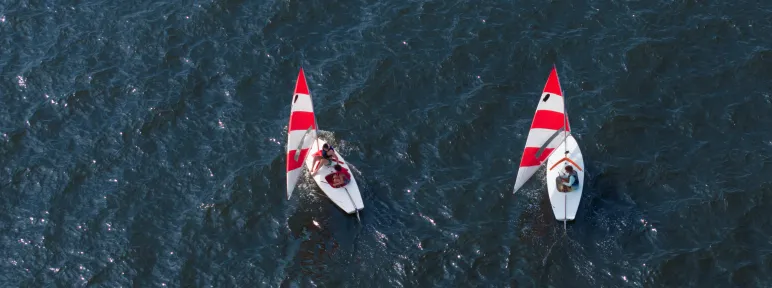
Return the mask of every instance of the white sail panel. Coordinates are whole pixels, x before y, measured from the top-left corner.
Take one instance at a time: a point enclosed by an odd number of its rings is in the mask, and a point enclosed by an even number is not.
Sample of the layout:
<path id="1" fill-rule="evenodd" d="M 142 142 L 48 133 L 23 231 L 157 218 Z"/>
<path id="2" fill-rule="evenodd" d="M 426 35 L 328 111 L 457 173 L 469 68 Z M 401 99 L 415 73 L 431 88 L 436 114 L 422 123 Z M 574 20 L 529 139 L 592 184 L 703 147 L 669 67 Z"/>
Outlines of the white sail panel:
<path id="1" fill-rule="evenodd" d="M 317 125 L 312 102 L 302 67 L 298 75 L 295 89 L 292 100 L 292 107 L 289 121 L 286 162 L 287 192 L 287 198 L 290 198 L 301 174 L 303 163 L 311 146 L 315 142 Z"/>
<path id="2" fill-rule="evenodd" d="M 567 118 L 565 114 L 565 110 L 564 100 L 557 73 L 555 68 L 553 67 L 538 103 L 526 142 L 519 167 L 514 190 L 516 192 L 531 178 L 539 167 L 565 139 L 565 135 L 558 135 L 551 140 L 550 143 L 545 143 L 559 130 L 564 127 L 566 132 L 570 132 L 570 128 L 567 124 Z M 537 158 L 537 154 L 542 146 L 545 146 L 541 154 Z"/>

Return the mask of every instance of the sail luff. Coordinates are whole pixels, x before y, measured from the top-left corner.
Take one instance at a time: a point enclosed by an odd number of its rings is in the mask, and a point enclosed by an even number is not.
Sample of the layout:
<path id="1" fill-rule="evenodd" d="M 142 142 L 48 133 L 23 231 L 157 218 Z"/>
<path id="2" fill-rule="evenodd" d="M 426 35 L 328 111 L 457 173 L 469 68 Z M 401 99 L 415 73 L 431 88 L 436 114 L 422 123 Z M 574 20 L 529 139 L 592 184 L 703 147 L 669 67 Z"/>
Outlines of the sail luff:
<path id="1" fill-rule="evenodd" d="M 567 124 L 566 120 L 563 95 L 558 78 L 556 68 L 553 66 L 552 70 L 547 80 L 535 112 L 520 162 L 515 185 L 514 192 L 516 192 L 530 179 L 544 162 L 565 139 L 568 132 L 570 132 L 570 128 Z M 564 127 L 566 133 L 561 134 L 557 132 Z"/>
<path id="2" fill-rule="evenodd" d="M 289 200 L 302 172 L 303 163 L 306 158 L 310 148 L 315 141 L 317 136 L 316 129 L 317 129 L 316 120 L 310 93 L 306 81 L 303 69 L 301 68 L 297 78 L 295 89 L 293 94 L 291 110 L 288 128 L 288 139 L 287 144 L 286 167 L 287 197 Z M 309 132 L 313 129 L 312 133 Z"/>

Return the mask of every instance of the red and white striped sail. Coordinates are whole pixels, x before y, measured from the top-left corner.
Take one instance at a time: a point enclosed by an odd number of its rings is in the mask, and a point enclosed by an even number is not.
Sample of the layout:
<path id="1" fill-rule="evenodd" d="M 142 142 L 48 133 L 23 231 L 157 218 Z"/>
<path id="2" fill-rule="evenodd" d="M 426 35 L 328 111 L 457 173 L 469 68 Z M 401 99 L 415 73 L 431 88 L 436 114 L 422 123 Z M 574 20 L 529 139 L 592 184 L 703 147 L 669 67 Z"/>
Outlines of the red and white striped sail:
<path id="1" fill-rule="evenodd" d="M 526 142 L 519 167 L 514 188 L 514 192 L 520 189 L 534 174 L 538 170 L 540 166 L 565 139 L 565 132 L 557 133 L 561 128 L 565 127 L 565 131 L 570 132 L 570 128 L 565 111 L 564 99 L 555 67 L 553 67 L 545 86 L 537 107 Z M 541 154 L 537 155 L 537 152 L 543 147 L 544 149 Z"/>
<path id="2" fill-rule="evenodd" d="M 303 164 L 310 148 L 315 142 L 317 135 L 317 126 L 311 97 L 302 67 L 298 75 L 294 93 L 292 99 L 291 114 L 289 119 L 287 148 L 286 167 L 287 195 L 289 200 L 301 174 L 303 168 Z"/>

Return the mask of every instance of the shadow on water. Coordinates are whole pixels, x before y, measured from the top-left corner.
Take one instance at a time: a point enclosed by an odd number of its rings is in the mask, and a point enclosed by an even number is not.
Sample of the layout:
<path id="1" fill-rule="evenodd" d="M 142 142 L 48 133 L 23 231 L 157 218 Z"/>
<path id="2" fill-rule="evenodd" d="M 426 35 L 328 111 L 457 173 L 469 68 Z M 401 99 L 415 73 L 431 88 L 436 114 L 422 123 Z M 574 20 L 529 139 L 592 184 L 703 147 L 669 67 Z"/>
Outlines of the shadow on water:
<path id="1" fill-rule="evenodd" d="M 289 233 L 296 241 L 300 241 L 290 267 L 281 285 L 283 287 L 291 287 L 301 278 L 311 281 L 325 280 L 324 282 L 335 280 L 325 278 L 336 273 L 331 270 L 336 269 L 336 264 L 346 258 L 347 253 L 340 254 L 341 250 L 346 251 L 354 249 L 353 245 L 359 235 L 361 225 L 353 215 L 348 215 L 328 199 L 314 182 L 313 188 L 300 193 L 310 193 L 302 198 L 300 205 L 304 206 L 288 218 Z M 315 200 L 307 201 L 310 197 Z M 363 216 L 367 213 L 359 213 Z"/>
<path id="2" fill-rule="evenodd" d="M 297 272 L 307 277 L 317 280 L 323 277 L 327 272 L 329 264 L 338 250 L 340 245 L 329 226 L 331 217 L 323 218 L 317 218 L 308 214 L 294 214 L 289 220 L 291 235 L 296 239 L 303 239 L 293 262 L 300 267 Z"/>
<path id="3" fill-rule="evenodd" d="M 650 237 L 644 234 L 653 224 L 649 222 L 629 195 L 632 188 L 625 179 L 625 175 L 607 167 L 593 167 L 594 173 L 588 173 L 585 180 L 586 186 L 577 215 L 576 220 L 568 222 L 565 229 L 563 222 L 555 220 L 548 197 L 542 183 L 533 184 L 537 189 L 534 201 L 520 216 L 520 239 L 527 247 L 534 247 L 536 252 L 531 261 L 542 265 L 527 268 L 540 277 L 534 279 L 537 286 L 546 285 L 554 285 L 558 287 L 597 287 L 599 279 L 592 276 L 599 273 L 592 268 L 609 258 L 622 257 L 623 249 L 644 250 L 650 247 Z M 622 271 L 601 271 L 617 277 L 618 281 L 625 281 L 627 271 L 620 269 Z M 624 286 L 626 281 L 619 284 Z"/>

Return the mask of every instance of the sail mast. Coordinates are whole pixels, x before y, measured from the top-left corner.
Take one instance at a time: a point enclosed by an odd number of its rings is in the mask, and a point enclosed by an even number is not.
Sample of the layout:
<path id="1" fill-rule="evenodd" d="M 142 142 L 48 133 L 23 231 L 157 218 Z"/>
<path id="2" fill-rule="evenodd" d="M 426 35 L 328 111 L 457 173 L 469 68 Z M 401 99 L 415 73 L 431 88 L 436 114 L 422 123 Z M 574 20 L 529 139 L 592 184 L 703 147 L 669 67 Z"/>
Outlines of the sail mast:
<path id="1" fill-rule="evenodd" d="M 313 124 L 314 130 L 314 142 L 317 151 L 322 149 L 320 148 L 318 144 L 318 139 L 319 135 L 318 130 L 318 124 L 316 116 L 316 114 L 314 111 L 314 120 Z M 311 103 L 312 108 L 313 106 L 313 100 L 311 94 L 310 89 L 308 86 L 304 70 L 301 65 L 301 72 L 304 76 L 303 75 L 304 80 L 306 83 L 306 87 L 308 94 L 309 100 Z M 308 154 L 307 152 L 306 158 L 310 155 L 310 150 Z"/>
<path id="2" fill-rule="evenodd" d="M 569 152 L 567 144 L 568 142 L 568 130 L 570 129 L 569 124 L 567 110 L 567 102 L 566 95 L 564 91 L 561 86 L 561 92 L 563 96 L 563 111 L 565 116 L 564 119 L 565 132 L 563 141 L 564 151 L 564 157 L 568 157 Z M 568 193 L 564 193 L 564 235 L 567 235 L 567 223 L 568 219 L 567 214 L 567 204 L 568 202 L 567 197 Z M 568 165 L 568 161 L 566 161 L 564 165 Z M 578 182 L 578 179 L 574 180 Z"/>
<path id="3" fill-rule="evenodd" d="M 564 157 L 568 157 L 567 137 L 568 129 L 570 129 L 568 126 L 567 103 L 567 99 L 561 85 L 561 93 L 563 97 L 563 106 L 564 120 L 563 118 L 564 126 L 564 134 L 563 145 L 565 150 Z M 567 235 L 567 202 L 568 204 L 567 197 L 567 193 L 563 193 L 564 195 L 564 200 L 563 204 L 564 208 L 564 235 Z M 567 160 L 566 163 L 567 166 Z"/>
<path id="4" fill-rule="evenodd" d="M 318 142 L 319 135 L 318 130 L 318 124 L 316 116 L 316 113 L 314 113 L 314 120 L 315 136 L 314 134 L 315 139 L 315 143 L 317 150 L 321 150 L 321 147 L 319 147 Z M 308 88 L 309 96 L 309 98 L 313 107 L 313 101 L 311 95 L 310 88 Z"/>

